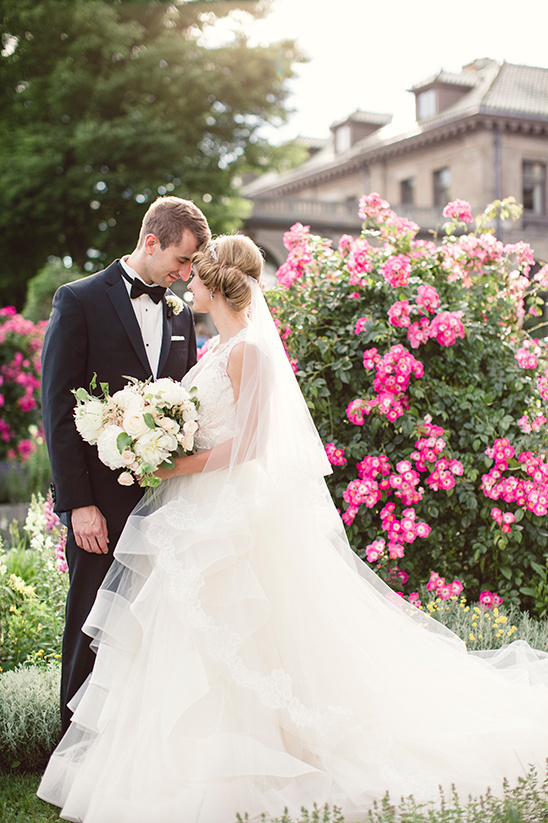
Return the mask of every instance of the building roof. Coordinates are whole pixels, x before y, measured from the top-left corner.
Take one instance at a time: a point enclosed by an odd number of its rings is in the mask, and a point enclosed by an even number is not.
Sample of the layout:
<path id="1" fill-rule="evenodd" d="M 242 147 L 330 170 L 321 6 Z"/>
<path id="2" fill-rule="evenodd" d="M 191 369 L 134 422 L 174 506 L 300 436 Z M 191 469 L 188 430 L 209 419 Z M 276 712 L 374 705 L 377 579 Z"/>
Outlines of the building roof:
<path id="1" fill-rule="evenodd" d="M 350 122 L 359 123 L 381 127 L 390 123 L 392 119 L 392 114 L 385 114 L 373 112 L 369 112 L 358 109 L 351 114 L 333 123 L 330 128 L 333 130 L 340 126 Z"/>
<path id="2" fill-rule="evenodd" d="M 442 70 L 424 81 L 414 85 L 408 90 L 415 93 L 435 84 L 452 85 L 460 87 L 473 87 L 477 84 L 478 80 L 476 71 L 464 71 L 458 74 L 446 72 Z"/>
<path id="3" fill-rule="evenodd" d="M 480 117 L 510 118 L 515 122 L 530 120 L 548 125 L 548 69 L 506 63 L 500 64 L 493 60 L 481 59 L 465 67 L 461 74 L 452 74 L 442 71 L 411 89 L 416 92 L 430 85 L 447 84 L 463 88 L 464 92 L 456 101 L 440 112 L 422 120 L 407 134 L 394 134 L 387 115 L 377 115 L 376 130 L 358 141 L 344 152 L 335 153 L 333 129 L 355 118 L 358 113 L 371 118 L 371 113 L 359 111 L 331 126 L 332 134 L 321 149 L 303 164 L 284 174 L 266 173 L 244 188 L 244 195 L 250 197 L 271 196 L 287 186 L 298 188 L 320 175 L 338 176 L 353 168 L 366 165 L 368 156 L 383 150 L 410 150 L 418 141 L 423 144 L 425 139 L 434 139 L 445 129 L 453 129 Z"/>

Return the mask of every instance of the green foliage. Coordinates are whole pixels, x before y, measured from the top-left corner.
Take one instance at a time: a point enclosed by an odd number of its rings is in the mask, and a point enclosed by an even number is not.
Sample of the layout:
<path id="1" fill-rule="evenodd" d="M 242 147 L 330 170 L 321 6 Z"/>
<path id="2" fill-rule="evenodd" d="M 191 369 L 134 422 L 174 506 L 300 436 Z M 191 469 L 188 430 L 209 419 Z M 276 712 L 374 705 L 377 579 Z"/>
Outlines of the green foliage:
<path id="1" fill-rule="evenodd" d="M 26 460 L 22 461 L 13 460 L 0 464 L 0 503 L 28 503 L 33 494 L 46 493 L 51 481 L 51 470 L 49 458 L 44 438 L 36 432 L 36 428 L 32 427 L 30 433 L 36 449 L 32 451 Z"/>
<path id="2" fill-rule="evenodd" d="M 548 535 L 546 511 L 528 498 L 526 504 L 508 503 L 485 496 L 481 478 L 494 466 L 486 451 L 497 439 L 508 438 L 515 451 L 504 474 L 522 482 L 532 480 L 517 455 L 529 451 L 544 461 L 548 442 L 546 424 L 526 434 L 517 423 L 527 411 L 532 419 L 546 408 L 537 380 L 546 368 L 546 344 L 522 330 L 523 313 L 543 302 L 523 273 L 529 269 L 530 251 L 521 247 L 505 247 L 484 229 L 485 215 L 478 223 L 480 234 L 449 234 L 439 243 L 414 240 L 416 230 L 385 205 L 367 212 L 361 239 L 344 238 L 338 251 L 297 224 L 285 239 L 291 254 L 279 273 L 281 285 L 268 296 L 302 389 L 323 441 L 344 449 L 346 465 L 336 466 L 328 482 L 335 501 L 345 516 L 349 483 L 357 480 L 356 465 L 368 455 L 388 458 L 393 476 L 399 461 L 410 460 L 428 417 L 443 430 L 444 458 L 461 461 L 463 472 L 452 488 L 435 490 L 430 476 L 437 468 L 435 459 L 421 472 L 418 499 L 406 504 L 385 488 L 376 503 L 361 503 L 356 514 L 347 511 L 347 533 L 352 546 L 363 559 L 371 542 L 387 536 L 378 513 L 386 501 L 395 501 L 397 519 L 406 505 L 415 507 L 416 517 L 432 527 L 430 535 L 405 545 L 405 558 L 399 564 L 410 576 L 403 589 L 408 594 L 435 570 L 448 579 L 463 579 L 469 600 L 477 599 L 482 588 L 500 593 L 508 604 L 518 604 L 540 616 L 548 614 Z M 399 396 L 403 412 L 390 421 L 379 405 L 380 389 L 374 388 L 375 368 L 363 368 L 364 350 L 374 350 L 377 361 L 398 344 L 424 366 L 424 376 L 410 378 L 408 389 Z M 442 345 L 434 334 L 412 348 L 407 326 L 391 324 L 387 311 L 407 300 L 411 323 L 444 312 L 463 319 L 464 335 Z M 440 305 L 431 315 L 416 304 L 419 287 L 433 287 L 439 296 Z M 409 277 L 393 284 L 383 271 L 400 255 L 409 267 Z M 517 519 L 506 534 L 490 514 L 494 505 L 513 513 Z M 515 357 L 519 349 L 528 346 L 538 360 L 538 368 L 523 368 Z M 346 409 L 354 400 L 367 409 L 361 425 L 351 422 Z M 385 552 L 377 570 L 386 577 L 395 560 Z M 542 496 L 546 479 L 546 464 L 540 465 L 544 479 L 536 482 Z"/>
<path id="3" fill-rule="evenodd" d="M 61 727 L 59 709 L 60 671 L 58 665 L 52 664 L 46 668 L 34 666 L 24 667 L 0 674 L 0 772 L 21 771 L 34 771 L 44 768 L 50 755 L 60 738 Z"/>
<path id="4" fill-rule="evenodd" d="M 67 268 L 59 258 L 51 258 L 27 284 L 26 299 L 22 314 L 26 318 L 35 323 L 48 320 L 50 314 L 53 297 L 56 291 L 60 286 L 85 276 L 84 272 L 74 264 Z"/>
<path id="5" fill-rule="evenodd" d="M 226 44 L 211 45 L 210 32 L 217 18 L 238 7 L 259 15 L 262 7 L 256 2 L 114 2 L 107 0 L 5 0 L 2 5 L 4 48 L 0 64 L 0 246 L 3 285 L 17 306 L 23 303 L 26 282 L 53 255 L 62 258 L 69 254 L 76 264 L 90 271 L 134 247 L 140 222 L 148 204 L 160 194 L 170 193 L 194 200 L 203 208 L 215 232 L 234 229 L 243 212 L 236 185 L 240 170 L 261 169 L 271 152 L 259 131 L 264 122 L 281 123 L 285 118 L 286 82 L 292 75 L 292 64 L 299 57 L 291 41 L 265 46 L 250 46 L 243 32 Z"/>
<path id="6" fill-rule="evenodd" d="M 53 513 L 51 501 L 39 496 L 34 496 L 27 515 L 25 530 L 29 540 L 29 548 L 17 547 L 5 550 L 0 540 L 0 670 L 5 671 L 10 670 L 29 660 L 40 664 L 59 659 L 64 621 L 64 608 L 68 586 L 68 578 L 64 556 L 65 530 Z"/>

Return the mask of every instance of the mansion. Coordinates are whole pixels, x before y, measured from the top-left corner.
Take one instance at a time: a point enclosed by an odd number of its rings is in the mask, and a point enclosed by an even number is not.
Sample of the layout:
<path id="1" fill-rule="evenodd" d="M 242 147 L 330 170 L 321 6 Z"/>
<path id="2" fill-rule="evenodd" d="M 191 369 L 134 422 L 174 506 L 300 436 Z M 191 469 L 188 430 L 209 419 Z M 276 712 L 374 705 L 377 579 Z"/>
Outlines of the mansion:
<path id="1" fill-rule="evenodd" d="M 245 222 L 245 230 L 264 249 L 271 272 L 286 258 L 282 235 L 296 221 L 310 226 L 313 232 L 337 241 L 343 233 L 358 235 L 362 227 L 356 208 L 361 195 L 375 191 L 399 214 L 411 219 L 421 227 L 421 236 L 427 237 L 442 223 L 442 209 L 448 201 L 458 198 L 469 202 L 476 216 L 491 202 L 511 195 L 524 205 L 522 220 L 495 225 L 497 237 L 507 243 L 525 240 L 533 247 L 537 260 L 548 263 L 547 167 L 548 162 L 548 69 L 478 59 L 455 74 L 442 71 L 410 88 L 416 100 L 416 126 L 410 133 L 394 135 L 391 127 L 392 115 L 357 111 L 332 125 L 329 139 L 307 141 L 308 160 L 284 174 L 266 173 L 243 187 L 243 195 L 253 202 L 252 214 Z"/>

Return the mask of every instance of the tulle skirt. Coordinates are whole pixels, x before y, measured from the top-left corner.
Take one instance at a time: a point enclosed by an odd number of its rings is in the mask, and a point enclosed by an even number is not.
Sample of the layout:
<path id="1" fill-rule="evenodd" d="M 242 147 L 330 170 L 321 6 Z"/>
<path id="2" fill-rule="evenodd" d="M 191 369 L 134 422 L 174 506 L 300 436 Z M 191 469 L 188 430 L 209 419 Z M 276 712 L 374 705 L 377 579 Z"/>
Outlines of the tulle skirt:
<path id="1" fill-rule="evenodd" d="M 234 823 L 237 812 L 253 821 L 326 802 L 341 807 L 347 821 L 359 821 L 373 802 L 389 791 L 393 799 L 413 793 L 418 800 L 436 800 L 439 785 L 449 790 L 453 783 L 461 793 L 501 792 L 503 777 L 513 780 L 534 765 L 543 770 L 548 747 L 548 658 L 517 642 L 488 660 L 468 654 L 460 641 L 392 593 L 348 550 L 341 523 L 326 491 L 300 489 L 297 498 L 287 485 L 261 499 L 262 470 L 251 462 L 229 483 L 223 472 L 172 479 L 132 514 L 117 548 L 113 564 L 85 626 L 97 653 L 95 669 L 74 700 L 72 724 L 50 760 L 38 796 L 61 807 L 63 819 L 92 823 Z"/>

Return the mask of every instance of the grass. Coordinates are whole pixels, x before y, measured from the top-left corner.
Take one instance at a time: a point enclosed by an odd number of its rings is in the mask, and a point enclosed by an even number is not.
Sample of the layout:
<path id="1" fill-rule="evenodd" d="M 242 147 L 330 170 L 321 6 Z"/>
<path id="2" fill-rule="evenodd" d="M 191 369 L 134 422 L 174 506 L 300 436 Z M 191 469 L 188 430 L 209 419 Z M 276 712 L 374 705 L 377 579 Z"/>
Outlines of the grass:
<path id="1" fill-rule="evenodd" d="M 532 770 L 526 778 L 521 778 L 515 787 L 506 786 L 503 799 L 496 799 L 488 792 L 478 799 L 461 801 L 455 793 L 451 798 L 442 797 L 435 809 L 416 803 L 411 797 L 395 805 L 388 797 L 378 803 L 362 818 L 363 823 L 546 823 L 548 819 L 548 777 L 541 779 Z M 22 775 L 0 775 L 0 823 L 52 823 L 59 820 L 57 808 L 45 803 L 37 798 L 35 793 L 40 780 L 40 775 L 26 774 Z M 308 812 L 304 810 L 298 818 L 283 815 L 275 820 L 264 819 L 264 823 L 345 823 L 344 818 L 337 810 L 326 807 Z M 228 819 L 218 823 L 231 823 Z M 151 818 L 150 823 L 158 823 Z"/>
<path id="2" fill-rule="evenodd" d="M 40 775 L 31 774 L 15 775 L 0 774 L 0 823 L 53 823 L 59 821 L 58 809 L 43 802 L 35 795 L 40 779 Z"/>

